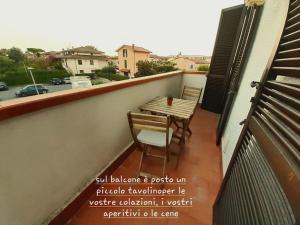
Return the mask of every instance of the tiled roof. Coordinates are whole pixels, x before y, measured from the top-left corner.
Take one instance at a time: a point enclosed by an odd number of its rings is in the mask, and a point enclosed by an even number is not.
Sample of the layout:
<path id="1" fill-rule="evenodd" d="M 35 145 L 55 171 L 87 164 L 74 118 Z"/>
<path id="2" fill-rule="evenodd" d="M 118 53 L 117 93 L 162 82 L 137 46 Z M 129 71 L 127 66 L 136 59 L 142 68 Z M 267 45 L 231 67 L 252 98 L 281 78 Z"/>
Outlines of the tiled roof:
<path id="1" fill-rule="evenodd" d="M 150 53 L 152 52 L 142 47 L 133 45 L 123 45 L 116 50 L 117 51 L 118 51 L 123 48 L 129 48 L 134 49 L 135 52 L 143 52 Z"/>
<path id="2" fill-rule="evenodd" d="M 180 55 L 182 56 L 178 56 L 171 58 L 171 59 L 175 60 L 179 58 L 185 59 L 193 62 L 196 64 L 209 64 L 210 62 L 210 60 L 208 56 L 207 59 L 203 59 L 202 57 L 190 57 L 184 56 Z"/>
<path id="3" fill-rule="evenodd" d="M 163 56 L 156 55 L 154 54 L 150 54 L 150 58 L 157 59 L 167 59 L 167 57 Z"/>
<path id="4" fill-rule="evenodd" d="M 97 60 L 95 59 L 102 60 L 108 60 L 108 57 L 104 55 L 99 56 L 95 55 L 56 55 L 57 58 L 66 59 L 85 59 L 90 60 L 94 59 Z"/>
<path id="5" fill-rule="evenodd" d="M 120 72 L 130 72 L 130 70 L 126 68 L 122 68 L 121 67 Z"/>
<path id="6" fill-rule="evenodd" d="M 60 52 L 54 51 L 47 51 L 49 52 L 44 52 L 40 54 L 42 55 L 55 55 L 59 53 Z"/>
<path id="7" fill-rule="evenodd" d="M 91 46 L 80 46 L 82 47 L 73 48 L 65 50 L 66 51 L 74 52 L 83 53 L 90 53 L 99 54 L 103 54 L 104 52 L 97 50 L 95 47 Z"/>

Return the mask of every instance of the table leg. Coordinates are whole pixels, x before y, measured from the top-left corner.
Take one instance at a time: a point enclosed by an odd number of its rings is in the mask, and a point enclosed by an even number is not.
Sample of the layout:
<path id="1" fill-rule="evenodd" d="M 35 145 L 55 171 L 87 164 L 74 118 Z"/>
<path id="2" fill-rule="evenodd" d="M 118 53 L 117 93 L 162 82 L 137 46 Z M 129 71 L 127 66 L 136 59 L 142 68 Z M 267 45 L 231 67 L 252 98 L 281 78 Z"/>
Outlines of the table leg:
<path id="1" fill-rule="evenodd" d="M 181 138 L 180 143 L 185 144 L 185 140 L 187 140 L 185 138 L 186 134 L 185 136 L 188 126 L 189 122 L 188 121 L 190 120 L 187 119 L 182 121 L 183 122 L 183 126 Z"/>

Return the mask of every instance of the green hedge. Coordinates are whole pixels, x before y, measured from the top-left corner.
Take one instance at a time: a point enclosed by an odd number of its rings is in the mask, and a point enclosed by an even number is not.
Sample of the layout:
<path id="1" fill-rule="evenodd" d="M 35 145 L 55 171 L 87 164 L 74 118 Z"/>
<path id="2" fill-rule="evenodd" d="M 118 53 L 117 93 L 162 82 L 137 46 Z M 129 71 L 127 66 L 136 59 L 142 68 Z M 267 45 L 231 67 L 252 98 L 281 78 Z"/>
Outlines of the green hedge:
<path id="1" fill-rule="evenodd" d="M 94 73 L 82 73 L 78 74 L 75 74 L 75 76 L 83 76 L 87 77 L 88 76 L 91 80 L 96 79 L 96 74 Z"/>
<path id="2" fill-rule="evenodd" d="M 201 65 L 196 69 L 199 71 L 209 71 L 209 65 Z"/>
<path id="3" fill-rule="evenodd" d="M 31 77 L 29 73 L 28 74 L 23 70 L 19 70 L 15 71 L 9 71 L 3 74 L 0 74 L 0 81 L 2 81 L 6 83 L 11 86 L 16 85 L 20 85 L 32 83 L 32 81 Z M 34 80 L 35 78 L 36 83 L 49 83 L 50 78 L 62 78 L 67 76 L 71 76 L 64 70 L 33 70 Z"/>
<path id="4" fill-rule="evenodd" d="M 129 78 L 123 75 L 117 74 L 101 73 L 97 73 L 97 74 L 98 77 L 107 78 L 105 79 L 117 81 L 125 80 L 129 79 Z"/>
<path id="5" fill-rule="evenodd" d="M 103 82 L 99 80 L 92 80 L 91 83 L 92 81 L 92 85 L 98 85 L 103 84 Z"/>

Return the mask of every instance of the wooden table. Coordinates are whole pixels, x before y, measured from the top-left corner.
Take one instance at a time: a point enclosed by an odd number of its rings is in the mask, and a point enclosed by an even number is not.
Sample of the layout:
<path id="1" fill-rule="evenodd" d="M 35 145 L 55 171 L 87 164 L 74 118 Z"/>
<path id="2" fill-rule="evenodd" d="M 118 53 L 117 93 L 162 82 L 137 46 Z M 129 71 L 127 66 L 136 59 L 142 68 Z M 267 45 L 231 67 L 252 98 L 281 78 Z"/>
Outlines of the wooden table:
<path id="1" fill-rule="evenodd" d="M 171 106 L 168 106 L 167 101 L 167 97 L 156 97 L 156 98 L 147 103 L 140 107 L 138 108 L 142 111 L 149 111 L 156 114 L 160 114 L 167 115 L 181 119 L 182 119 L 183 124 L 183 128 L 180 141 L 181 143 L 185 143 L 185 134 L 187 130 L 190 120 L 190 119 L 193 114 L 195 107 L 197 103 L 196 101 L 186 100 L 174 98 Z"/>

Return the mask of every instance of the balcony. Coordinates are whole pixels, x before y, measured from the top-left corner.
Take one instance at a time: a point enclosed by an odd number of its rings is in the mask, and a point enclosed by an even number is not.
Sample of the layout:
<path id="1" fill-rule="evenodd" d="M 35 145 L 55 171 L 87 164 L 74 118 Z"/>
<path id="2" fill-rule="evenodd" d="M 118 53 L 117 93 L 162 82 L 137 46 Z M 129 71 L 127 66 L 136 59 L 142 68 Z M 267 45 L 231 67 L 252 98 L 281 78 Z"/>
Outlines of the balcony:
<path id="1" fill-rule="evenodd" d="M 298 0 L 284 1 L 265 1 L 264 8 L 236 6 L 222 11 L 220 26 L 224 32 L 218 32 L 214 54 L 210 68 L 210 74 L 206 77 L 203 73 L 177 71 L 96 86 L 0 102 L 0 146 L 1 150 L 0 165 L 0 225 L 58 225 L 69 224 L 73 225 L 124 224 L 175 224 L 198 225 L 211 224 L 261 224 L 300 224 L 300 201 L 299 197 L 300 175 L 299 137 L 300 109 L 299 97 L 300 93 L 299 44 L 300 4 Z M 172 95 L 178 98 L 184 85 L 206 88 L 209 95 L 199 102 L 205 108 L 205 103 L 220 114 L 217 133 L 221 148 L 215 145 L 216 137 L 217 115 L 198 108 L 191 124 L 193 134 L 182 147 L 172 142 L 171 149 L 173 153 L 167 166 L 167 176 L 175 178 L 186 177 L 186 197 L 193 197 L 193 205 L 188 208 L 172 206 L 167 209 L 179 211 L 178 218 L 142 218 L 119 218 L 109 219 L 109 224 L 101 214 L 109 207 L 95 208 L 89 206 L 89 200 L 100 199 L 104 196 L 94 196 L 99 185 L 94 180 L 109 175 L 129 177 L 135 177 L 140 153 L 133 144 L 126 115 L 128 111 L 137 111 L 138 107 L 158 96 Z M 150 169 L 157 170 L 158 162 L 149 160 L 146 165 Z M 224 90 L 225 99 L 219 89 L 228 85 L 228 89 Z M 231 27 L 237 34 L 227 31 Z M 214 210 L 214 221 L 212 208 L 215 199 Z M 112 187 L 104 183 L 102 187 Z M 239 21 L 244 21 L 241 27 Z"/>
<path id="2" fill-rule="evenodd" d="M 173 156 L 168 164 L 167 172 L 168 176 L 175 178 L 184 176 L 187 180 L 185 187 L 187 193 L 186 198 L 193 198 L 193 204 L 192 208 L 178 208 L 179 218 L 177 219 L 169 218 L 171 219 L 133 219 L 136 224 L 187 224 L 200 224 L 198 225 L 212 224 L 212 207 L 220 185 L 222 177 L 221 168 L 221 155 L 220 150 L 215 144 L 216 114 L 201 110 L 199 106 L 191 124 L 193 135 L 188 139 L 186 144 L 182 150 L 182 154 L 180 155 L 178 167 L 176 169 L 177 157 Z M 90 224 L 88 225 L 106 224 L 109 219 L 101 217 L 104 211 L 108 211 L 112 208 L 91 208 L 88 203 L 89 200 L 104 199 L 98 197 L 94 194 L 89 198 L 77 213 L 73 216 L 68 224 L 73 225 Z M 113 172 L 113 176 L 117 177 L 121 176 L 130 178 L 135 177 L 138 169 L 138 162 L 141 152 L 135 149 L 117 169 Z M 110 219 L 109 224 L 122 224 L 127 222 L 131 219 L 120 219 Z M 146 166 L 154 170 L 158 163 L 149 159 Z M 179 151 L 179 145 L 173 142 L 170 148 L 174 151 Z M 105 185 L 108 189 L 117 187 L 117 185 Z M 161 210 L 169 211 L 169 208 L 161 208 Z M 176 207 L 172 207 L 173 210 L 177 210 Z"/>
<path id="3" fill-rule="evenodd" d="M 4 216 L 2 221 L 16 221 L 10 224 L 63 224 L 70 220 L 72 224 L 97 224 L 102 224 L 101 210 L 87 210 L 86 201 L 93 196 L 95 190 L 94 185 L 95 178 L 104 174 L 124 175 L 128 177 L 135 176 L 137 165 L 136 159 L 140 153 L 133 148 L 126 114 L 128 110 L 135 111 L 141 105 L 157 96 L 164 96 L 171 94 L 176 97 L 180 95 L 183 85 L 192 85 L 204 88 L 206 80 L 206 73 L 174 71 L 169 73 L 140 78 L 74 90 L 69 90 L 21 99 L 1 102 L 0 120 L 2 120 L 0 130 L 1 146 L 4 146 L 0 163 L 2 169 L 7 179 L 1 190 L 5 199 L 9 204 L 1 207 Z M 171 177 L 187 177 L 187 196 L 193 197 L 193 209 L 183 208 L 179 211 L 179 220 L 170 219 L 161 222 L 166 222 L 192 224 L 212 224 L 212 206 L 221 181 L 221 151 L 215 144 L 216 114 L 201 110 L 199 106 L 191 124 L 193 134 L 181 150 L 180 158 L 173 154 L 168 165 L 167 174 Z M 179 145 L 174 142 L 171 147 L 172 151 L 179 151 Z M 154 223 L 150 220 L 140 222 Z M 149 166 L 156 167 L 150 162 Z M 16 215 L 16 210 L 21 213 Z M 121 222 L 116 219 L 116 223 Z"/>

